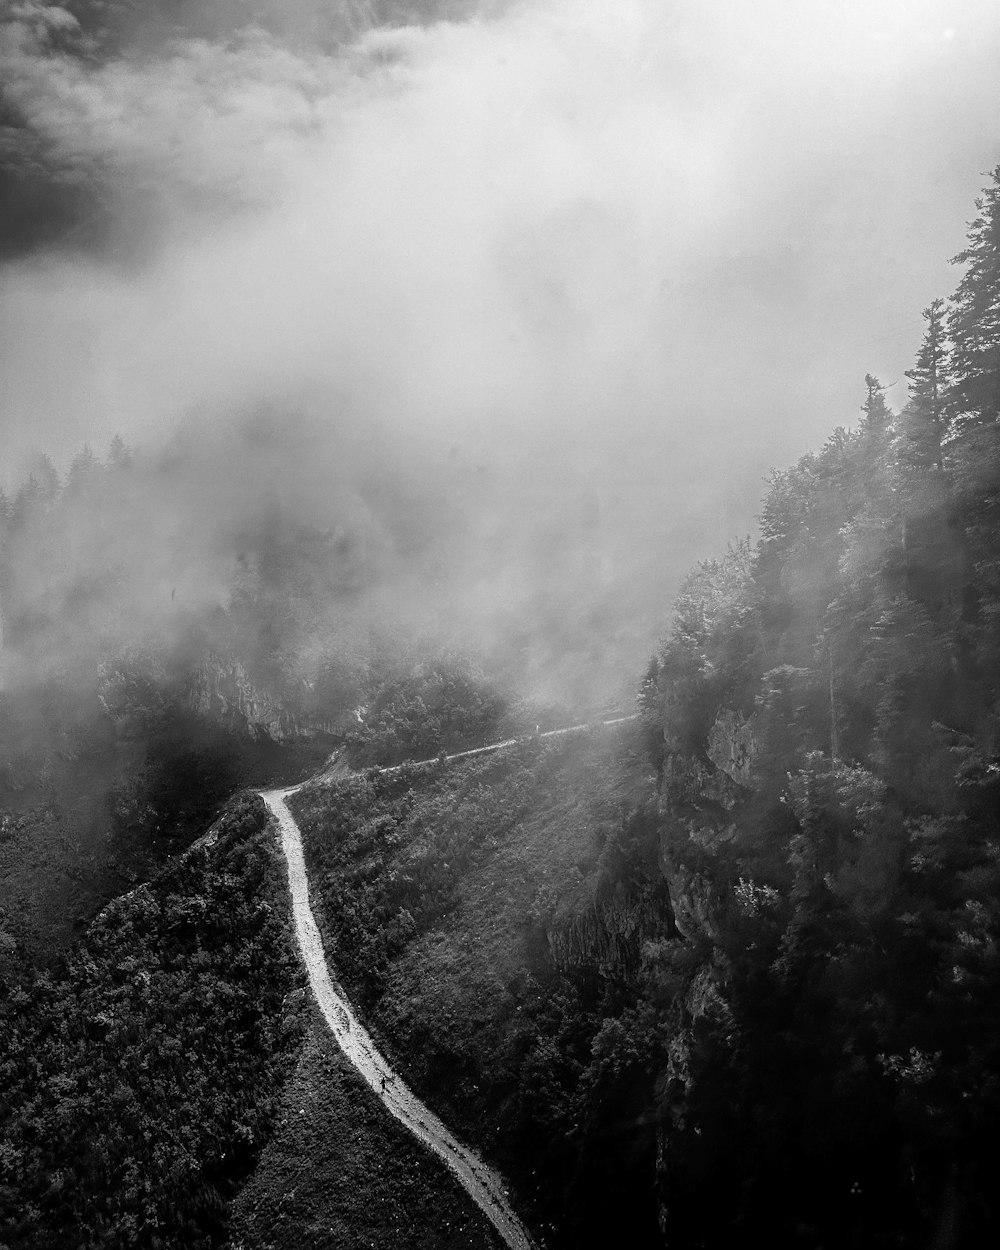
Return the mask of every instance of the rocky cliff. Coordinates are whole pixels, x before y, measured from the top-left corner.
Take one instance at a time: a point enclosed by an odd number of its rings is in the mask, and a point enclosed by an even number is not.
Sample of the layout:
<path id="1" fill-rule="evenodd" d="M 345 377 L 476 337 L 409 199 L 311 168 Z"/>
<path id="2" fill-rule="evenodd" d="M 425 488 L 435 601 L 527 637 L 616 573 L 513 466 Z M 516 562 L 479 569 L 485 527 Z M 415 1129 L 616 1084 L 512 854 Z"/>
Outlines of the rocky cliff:
<path id="1" fill-rule="evenodd" d="M 275 742 L 284 742 L 337 732 L 333 721 L 291 710 L 286 701 L 262 688 L 251 677 L 241 660 L 213 657 L 199 666 L 191 678 L 188 694 L 189 705 L 199 715 L 222 724 L 235 733 L 244 734 L 253 739 L 268 738 Z"/>

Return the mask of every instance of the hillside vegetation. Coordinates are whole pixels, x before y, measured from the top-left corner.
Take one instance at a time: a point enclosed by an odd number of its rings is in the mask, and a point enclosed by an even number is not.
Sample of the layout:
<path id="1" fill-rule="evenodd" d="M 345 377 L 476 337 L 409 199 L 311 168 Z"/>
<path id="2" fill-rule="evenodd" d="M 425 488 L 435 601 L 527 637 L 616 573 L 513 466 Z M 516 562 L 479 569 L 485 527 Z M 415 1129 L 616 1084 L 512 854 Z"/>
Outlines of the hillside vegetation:
<path id="1" fill-rule="evenodd" d="M 260 797 L 242 795 L 230 804 L 206 840 L 143 886 L 106 907 L 78 945 L 41 973 L 24 947 L 9 939 L 0 945 L 0 1244 L 13 1250 L 216 1247 L 264 1250 L 306 1244 L 343 1246 L 484 1247 L 501 1245 L 495 1232 L 442 1163 L 428 1153 L 388 1114 L 341 1054 L 308 994 L 291 931 L 285 867 Z"/>
<path id="2" fill-rule="evenodd" d="M 38 973 L 14 943 L 4 947 L 0 1016 L 0 1243 L 14 1248 L 215 1246 L 225 1241 L 228 1201 L 251 1170 L 271 1128 L 276 1102 L 302 1036 L 302 980 L 289 931 L 284 881 L 262 801 L 252 796 L 233 805 L 215 827 L 217 845 L 194 851 L 149 884 L 110 905 L 90 928 L 84 941 L 47 973 Z"/>
<path id="3" fill-rule="evenodd" d="M 603 1061 L 608 1026 L 630 1032 L 640 1005 L 635 982 L 644 934 L 672 931 L 666 885 L 656 870 L 655 780 L 630 728 L 537 743 L 456 765 L 433 765 L 309 786 L 290 801 L 305 838 L 307 864 L 330 960 L 410 1081 L 461 1131 L 501 1164 L 529 1213 L 550 1238 L 612 1237 L 654 1219 L 650 1172 L 633 1137 L 639 1057 L 621 1061 L 613 1072 Z M 651 1120 L 638 1135 L 643 1145 L 654 1148 Z M 612 1206 L 594 1198 L 611 1190 L 621 1196 Z M 626 1196 L 638 1205 L 629 1216 Z"/>

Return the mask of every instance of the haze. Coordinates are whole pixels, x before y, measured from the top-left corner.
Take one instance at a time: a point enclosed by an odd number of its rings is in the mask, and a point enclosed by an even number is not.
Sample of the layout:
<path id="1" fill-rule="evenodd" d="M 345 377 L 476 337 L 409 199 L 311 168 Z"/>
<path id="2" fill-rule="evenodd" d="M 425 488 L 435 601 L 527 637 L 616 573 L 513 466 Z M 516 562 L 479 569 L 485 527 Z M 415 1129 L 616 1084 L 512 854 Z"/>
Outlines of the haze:
<path id="1" fill-rule="evenodd" d="M 897 407 L 921 332 L 921 308 L 956 284 L 947 259 L 959 250 L 983 172 L 998 160 L 1000 14 L 992 0 L 846 3 L 542 0 L 416 26 L 366 26 L 362 7 L 284 9 L 285 20 L 236 28 L 230 7 L 215 6 L 193 36 L 168 37 L 161 21 L 112 57 L 85 61 L 57 50 L 73 20 L 35 3 L 6 6 L 0 81 L 61 175 L 95 183 L 108 225 L 97 243 L 82 230 L 8 259 L 0 271 L 1 419 L 8 490 L 39 450 L 64 466 L 85 442 L 101 452 L 114 433 L 154 453 L 184 429 L 206 439 L 206 473 L 182 500 L 150 499 L 140 548 L 172 528 L 163 519 L 199 500 L 174 565 L 267 496 L 329 526 L 369 505 L 374 480 L 440 520 L 436 608 L 483 643 L 530 609 L 539 630 L 570 631 L 586 608 L 593 628 L 627 634 L 624 664 L 637 663 L 662 625 L 679 574 L 751 527 L 763 476 L 857 419 L 866 371 L 880 375 Z M 430 592 L 400 554 L 383 591 L 402 618 Z M 240 422 L 264 409 L 287 434 L 251 451 Z"/>

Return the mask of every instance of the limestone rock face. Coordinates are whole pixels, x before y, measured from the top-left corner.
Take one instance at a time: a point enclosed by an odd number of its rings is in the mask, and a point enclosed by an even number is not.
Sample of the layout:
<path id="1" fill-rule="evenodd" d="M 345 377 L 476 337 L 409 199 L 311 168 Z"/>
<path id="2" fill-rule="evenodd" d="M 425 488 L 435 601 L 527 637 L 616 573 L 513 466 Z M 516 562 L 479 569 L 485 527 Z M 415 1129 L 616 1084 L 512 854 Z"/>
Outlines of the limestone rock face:
<path id="1" fill-rule="evenodd" d="M 754 765 L 760 750 L 759 731 L 755 715 L 747 718 L 729 709 L 725 709 L 720 712 L 709 733 L 706 744 L 706 753 L 713 764 L 740 786 L 752 788 Z"/>
<path id="2" fill-rule="evenodd" d="M 275 700 L 254 686 L 241 661 L 225 661 L 209 660 L 197 670 L 191 685 L 189 697 L 193 710 L 207 719 L 218 721 L 237 732 L 244 732 L 254 738 L 267 736 L 276 741 L 283 741 L 295 735 L 293 719 Z"/>
<path id="3" fill-rule="evenodd" d="M 688 752 L 675 752 L 667 755 L 665 760 L 662 792 L 665 804 L 673 811 L 700 812 L 729 812 L 739 803 L 745 791 L 727 772 L 717 767 L 708 757 L 699 758 Z"/>
<path id="4" fill-rule="evenodd" d="M 665 737 L 666 752 L 660 796 L 660 866 L 669 888 L 677 928 L 683 937 L 707 936 L 713 940 L 719 935 L 713 917 L 716 905 L 709 876 L 690 867 L 702 850 L 711 853 L 736 835 L 735 811 L 755 785 L 754 767 L 760 753 L 760 728 L 754 716 L 746 717 L 730 709 L 721 709 L 708 733 L 703 754 L 678 749 L 670 750 L 671 742 Z"/>
<path id="5" fill-rule="evenodd" d="M 706 936 L 714 941 L 718 939 L 719 931 L 715 918 L 716 902 L 715 893 L 706 877 L 668 859 L 664 866 L 664 874 L 668 885 L 675 926 L 680 936 L 689 941 Z"/>
<path id="6" fill-rule="evenodd" d="M 643 933 L 648 931 L 650 904 L 631 900 L 623 895 L 593 903 L 582 912 L 563 920 L 556 920 L 548 926 L 546 934 L 550 956 L 555 967 L 562 972 L 581 964 L 595 962 L 606 973 L 632 973 L 638 965 L 641 953 L 641 940 Z"/>
<path id="7" fill-rule="evenodd" d="M 214 659 L 200 666 L 191 682 L 189 700 L 193 710 L 205 717 L 222 723 L 232 730 L 257 739 L 267 737 L 276 742 L 283 742 L 331 731 L 332 725 L 297 716 L 272 695 L 255 685 L 241 661 Z"/>

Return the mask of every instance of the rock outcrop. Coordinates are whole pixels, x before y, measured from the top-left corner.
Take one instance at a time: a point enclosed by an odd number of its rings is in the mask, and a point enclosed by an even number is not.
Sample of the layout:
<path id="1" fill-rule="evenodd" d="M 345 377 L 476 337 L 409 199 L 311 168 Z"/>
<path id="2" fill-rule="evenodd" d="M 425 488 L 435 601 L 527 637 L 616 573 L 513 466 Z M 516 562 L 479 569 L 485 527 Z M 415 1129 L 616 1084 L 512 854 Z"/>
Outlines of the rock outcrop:
<path id="1" fill-rule="evenodd" d="M 657 905 L 647 898 L 634 900 L 623 895 L 590 903 L 583 911 L 564 919 L 556 919 L 546 928 L 549 953 L 555 968 L 564 972 L 585 964 L 596 964 L 604 973 L 633 974 L 640 963 L 642 941 L 650 932 Z"/>
<path id="2" fill-rule="evenodd" d="M 710 762 L 740 786 L 749 787 L 753 786 L 754 766 L 760 752 L 760 734 L 756 716 L 746 717 L 728 709 L 722 709 L 707 736 L 706 751 Z"/>
<path id="3" fill-rule="evenodd" d="M 266 737 L 276 742 L 285 742 L 300 738 L 310 738 L 322 733 L 334 733 L 334 725 L 330 722 L 294 713 L 277 698 L 254 683 L 241 661 L 214 659 L 200 665 L 192 677 L 188 697 L 192 709 L 207 719 L 218 721 L 233 731 L 257 739 Z"/>

